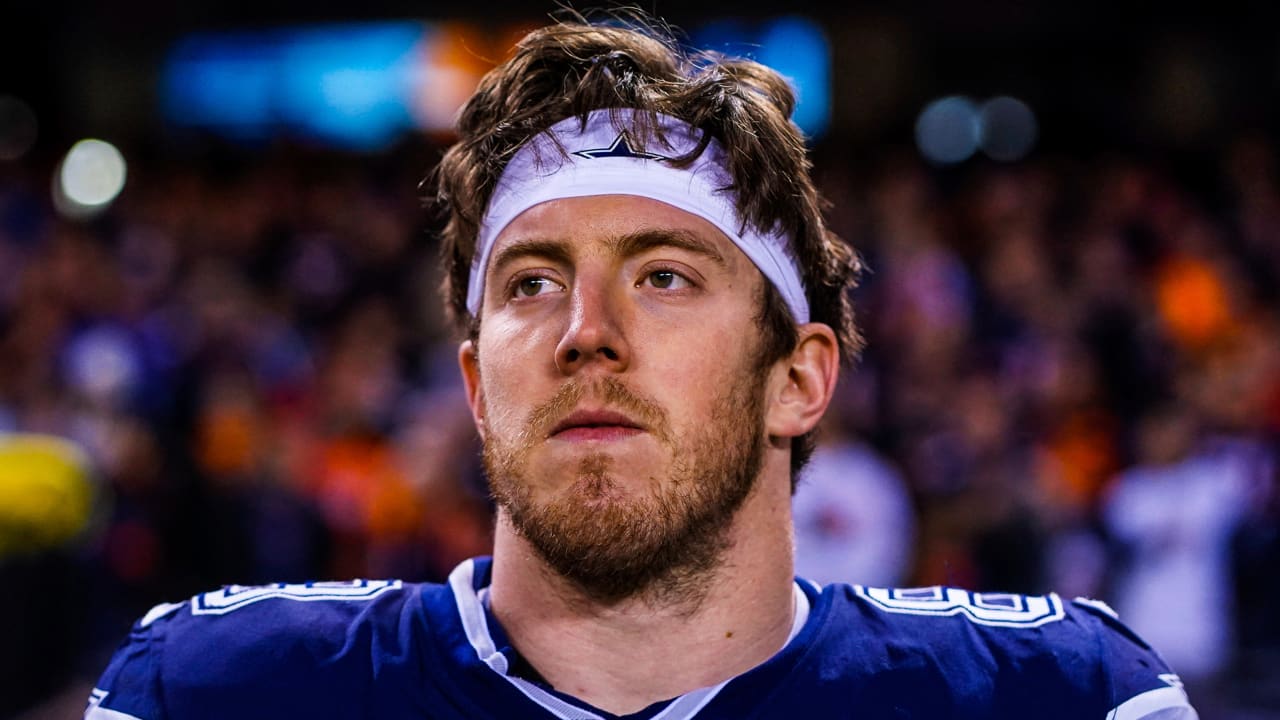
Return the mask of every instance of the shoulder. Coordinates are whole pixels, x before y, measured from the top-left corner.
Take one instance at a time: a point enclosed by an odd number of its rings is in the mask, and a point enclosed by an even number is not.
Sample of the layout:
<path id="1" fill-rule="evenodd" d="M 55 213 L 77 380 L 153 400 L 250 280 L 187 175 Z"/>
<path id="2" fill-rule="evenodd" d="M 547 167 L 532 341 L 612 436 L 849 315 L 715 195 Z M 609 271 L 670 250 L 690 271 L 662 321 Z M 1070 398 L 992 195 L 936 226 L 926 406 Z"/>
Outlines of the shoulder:
<path id="1" fill-rule="evenodd" d="M 91 701 L 103 718 L 150 718 L 191 716 L 183 708 L 236 707 L 250 702 L 260 705 L 263 697 L 307 695 L 331 703 L 345 692 L 357 693 L 375 670 L 394 673 L 396 663 L 404 663 L 409 629 L 426 622 L 422 595 L 441 591 L 441 586 L 419 585 L 393 580 L 358 580 L 349 582 L 231 586 L 198 595 L 184 602 L 158 605 L 137 622 L 105 671 Z M 306 688 L 307 694 L 289 691 Z"/>
<path id="2" fill-rule="evenodd" d="M 933 669 L 964 692 L 983 694 L 1017 675 L 1022 683 L 1052 682 L 1068 688 L 1092 686 L 1097 678 L 1081 677 L 1084 668 L 1094 667 L 1099 652 L 1094 622 L 1056 594 L 1040 595 L 974 592 L 954 587 L 894 588 L 833 585 L 823 591 L 832 595 L 834 617 L 875 637 L 874 645 L 891 648 L 911 664 Z"/>
<path id="3" fill-rule="evenodd" d="M 139 621 L 140 628 L 164 640 L 166 661 L 180 667 L 208 660 L 210 654 L 230 657 L 238 662 L 225 664 L 224 672 L 255 673 L 254 658 L 292 656 L 316 659 L 327 658 L 336 652 L 352 652 L 349 637 L 369 638 L 395 628 L 400 613 L 412 609 L 416 586 L 396 580 L 358 580 L 347 582 L 291 584 L 281 583 L 259 586 L 231 586 L 198 595 L 183 603 L 158 606 Z"/>
<path id="4" fill-rule="evenodd" d="M 1108 713 L 1141 696 L 1159 705 L 1158 709 L 1189 706 L 1176 675 L 1150 646 L 1126 627 L 1104 603 L 1085 599 L 1065 600 L 1056 594 L 1032 595 L 975 592 L 948 587 L 894 589 L 832 584 L 822 591 L 832 604 L 831 618 L 839 628 L 872 639 L 861 652 L 880 655 L 881 668 L 905 669 L 904 682 L 917 682 L 926 676 L 943 685 L 953 697 L 988 707 L 998 715 L 1040 708 L 1045 697 L 1053 697 L 1065 717 Z"/>

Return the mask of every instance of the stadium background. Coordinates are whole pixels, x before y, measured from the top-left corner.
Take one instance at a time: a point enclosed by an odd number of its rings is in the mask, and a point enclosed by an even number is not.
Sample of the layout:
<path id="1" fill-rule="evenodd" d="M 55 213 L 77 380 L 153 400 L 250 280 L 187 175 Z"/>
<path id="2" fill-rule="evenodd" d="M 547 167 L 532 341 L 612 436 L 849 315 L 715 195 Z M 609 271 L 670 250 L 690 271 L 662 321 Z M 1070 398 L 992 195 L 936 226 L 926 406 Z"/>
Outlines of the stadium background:
<path id="1" fill-rule="evenodd" d="M 800 521 L 811 574 L 862 573 L 848 580 L 1087 595 L 1109 601 L 1183 673 L 1204 718 L 1280 718 L 1280 499 L 1275 458 L 1280 416 L 1280 184 L 1275 143 L 1280 92 L 1280 12 L 1260 2 L 1140 11 L 1097 2 L 777 4 L 752 1 L 649 6 L 703 45 L 775 61 L 796 78 L 833 227 L 864 254 L 872 270 L 856 295 L 869 348 L 841 385 Z M 77 717 L 93 678 L 132 620 L 152 605 L 225 584 L 373 576 L 438 579 L 460 558 L 486 550 L 488 508 L 435 289 L 433 217 L 422 211 L 418 184 L 447 142 L 450 105 L 522 29 L 538 24 L 551 7 L 510 2 L 445 6 L 408 3 L 18 3 L 0 9 L 0 433 L 0 717 Z M 335 78 L 338 91 L 384 87 L 389 66 L 358 51 L 413 47 L 412 86 L 381 96 L 316 91 L 308 82 Z M 75 189 L 79 167 L 91 196 L 111 174 L 111 154 L 67 155 L 81 138 L 109 140 L 128 167 L 120 194 L 101 203 Z M 302 70 L 279 59 L 303 47 Z"/>

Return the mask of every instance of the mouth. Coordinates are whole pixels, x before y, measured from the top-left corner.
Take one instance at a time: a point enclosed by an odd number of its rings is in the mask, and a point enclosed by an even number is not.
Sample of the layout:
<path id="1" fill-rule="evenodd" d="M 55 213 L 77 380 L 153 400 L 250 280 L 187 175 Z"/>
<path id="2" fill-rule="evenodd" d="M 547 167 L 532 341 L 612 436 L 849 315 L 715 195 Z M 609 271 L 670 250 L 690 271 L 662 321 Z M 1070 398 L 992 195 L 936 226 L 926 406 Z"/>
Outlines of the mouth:
<path id="1" fill-rule="evenodd" d="M 553 439 L 567 441 L 599 441 L 618 440 L 633 436 L 646 431 L 645 427 L 637 421 L 624 414 L 613 411 L 601 410 L 577 410 L 564 418 L 554 426 L 549 435 Z"/>

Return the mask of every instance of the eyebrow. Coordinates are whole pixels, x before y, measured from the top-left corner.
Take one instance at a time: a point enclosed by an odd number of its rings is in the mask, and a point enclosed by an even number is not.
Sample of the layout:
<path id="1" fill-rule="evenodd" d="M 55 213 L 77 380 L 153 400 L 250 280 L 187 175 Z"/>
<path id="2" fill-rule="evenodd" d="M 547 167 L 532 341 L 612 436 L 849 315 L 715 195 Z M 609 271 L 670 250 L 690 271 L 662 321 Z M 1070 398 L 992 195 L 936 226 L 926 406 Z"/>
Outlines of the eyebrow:
<path id="1" fill-rule="evenodd" d="M 655 248 L 668 247 L 680 249 L 706 257 L 724 269 L 728 269 L 727 261 L 715 245 L 692 231 L 683 229 L 654 228 L 639 230 L 610 239 L 611 250 L 625 257 L 631 257 Z M 490 264 L 490 272 L 497 276 L 501 274 L 505 267 L 523 258 L 538 257 L 557 263 L 570 264 L 572 259 L 568 240 L 532 238 L 516 241 L 497 252 Z"/>
<path id="2" fill-rule="evenodd" d="M 571 259 L 571 255 L 565 242 L 558 240 L 536 239 L 517 240 L 500 251 L 492 259 L 489 272 L 496 276 L 500 274 L 507 265 L 526 257 L 537 257 L 546 259 L 557 263 L 568 264 Z"/>
<path id="3" fill-rule="evenodd" d="M 682 229 L 659 228 L 661 229 L 643 229 L 620 236 L 615 241 L 615 251 L 624 256 L 629 257 L 658 247 L 672 247 L 704 256 L 717 264 L 723 269 L 728 269 L 727 261 L 715 245 L 693 231 Z"/>

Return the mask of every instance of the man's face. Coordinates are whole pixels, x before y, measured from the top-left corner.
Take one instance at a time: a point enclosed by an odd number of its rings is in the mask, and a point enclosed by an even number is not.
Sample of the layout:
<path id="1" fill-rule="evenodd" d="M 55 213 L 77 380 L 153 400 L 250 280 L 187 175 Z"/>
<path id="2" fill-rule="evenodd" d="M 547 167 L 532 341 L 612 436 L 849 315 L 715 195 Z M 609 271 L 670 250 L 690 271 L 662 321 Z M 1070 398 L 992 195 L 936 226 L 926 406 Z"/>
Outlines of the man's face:
<path id="1" fill-rule="evenodd" d="M 478 340 L 461 352 L 464 375 L 484 440 L 484 459 L 494 497 L 516 531 L 527 539 L 552 568 L 600 601 L 616 601 L 650 589 L 679 590 L 682 581 L 715 564 L 733 515 L 752 488 L 764 455 L 764 369 L 757 363 L 759 299 L 763 278 L 737 246 L 706 220 L 656 201 L 630 195 L 551 200 L 524 212 L 497 237 L 489 263 Z"/>

